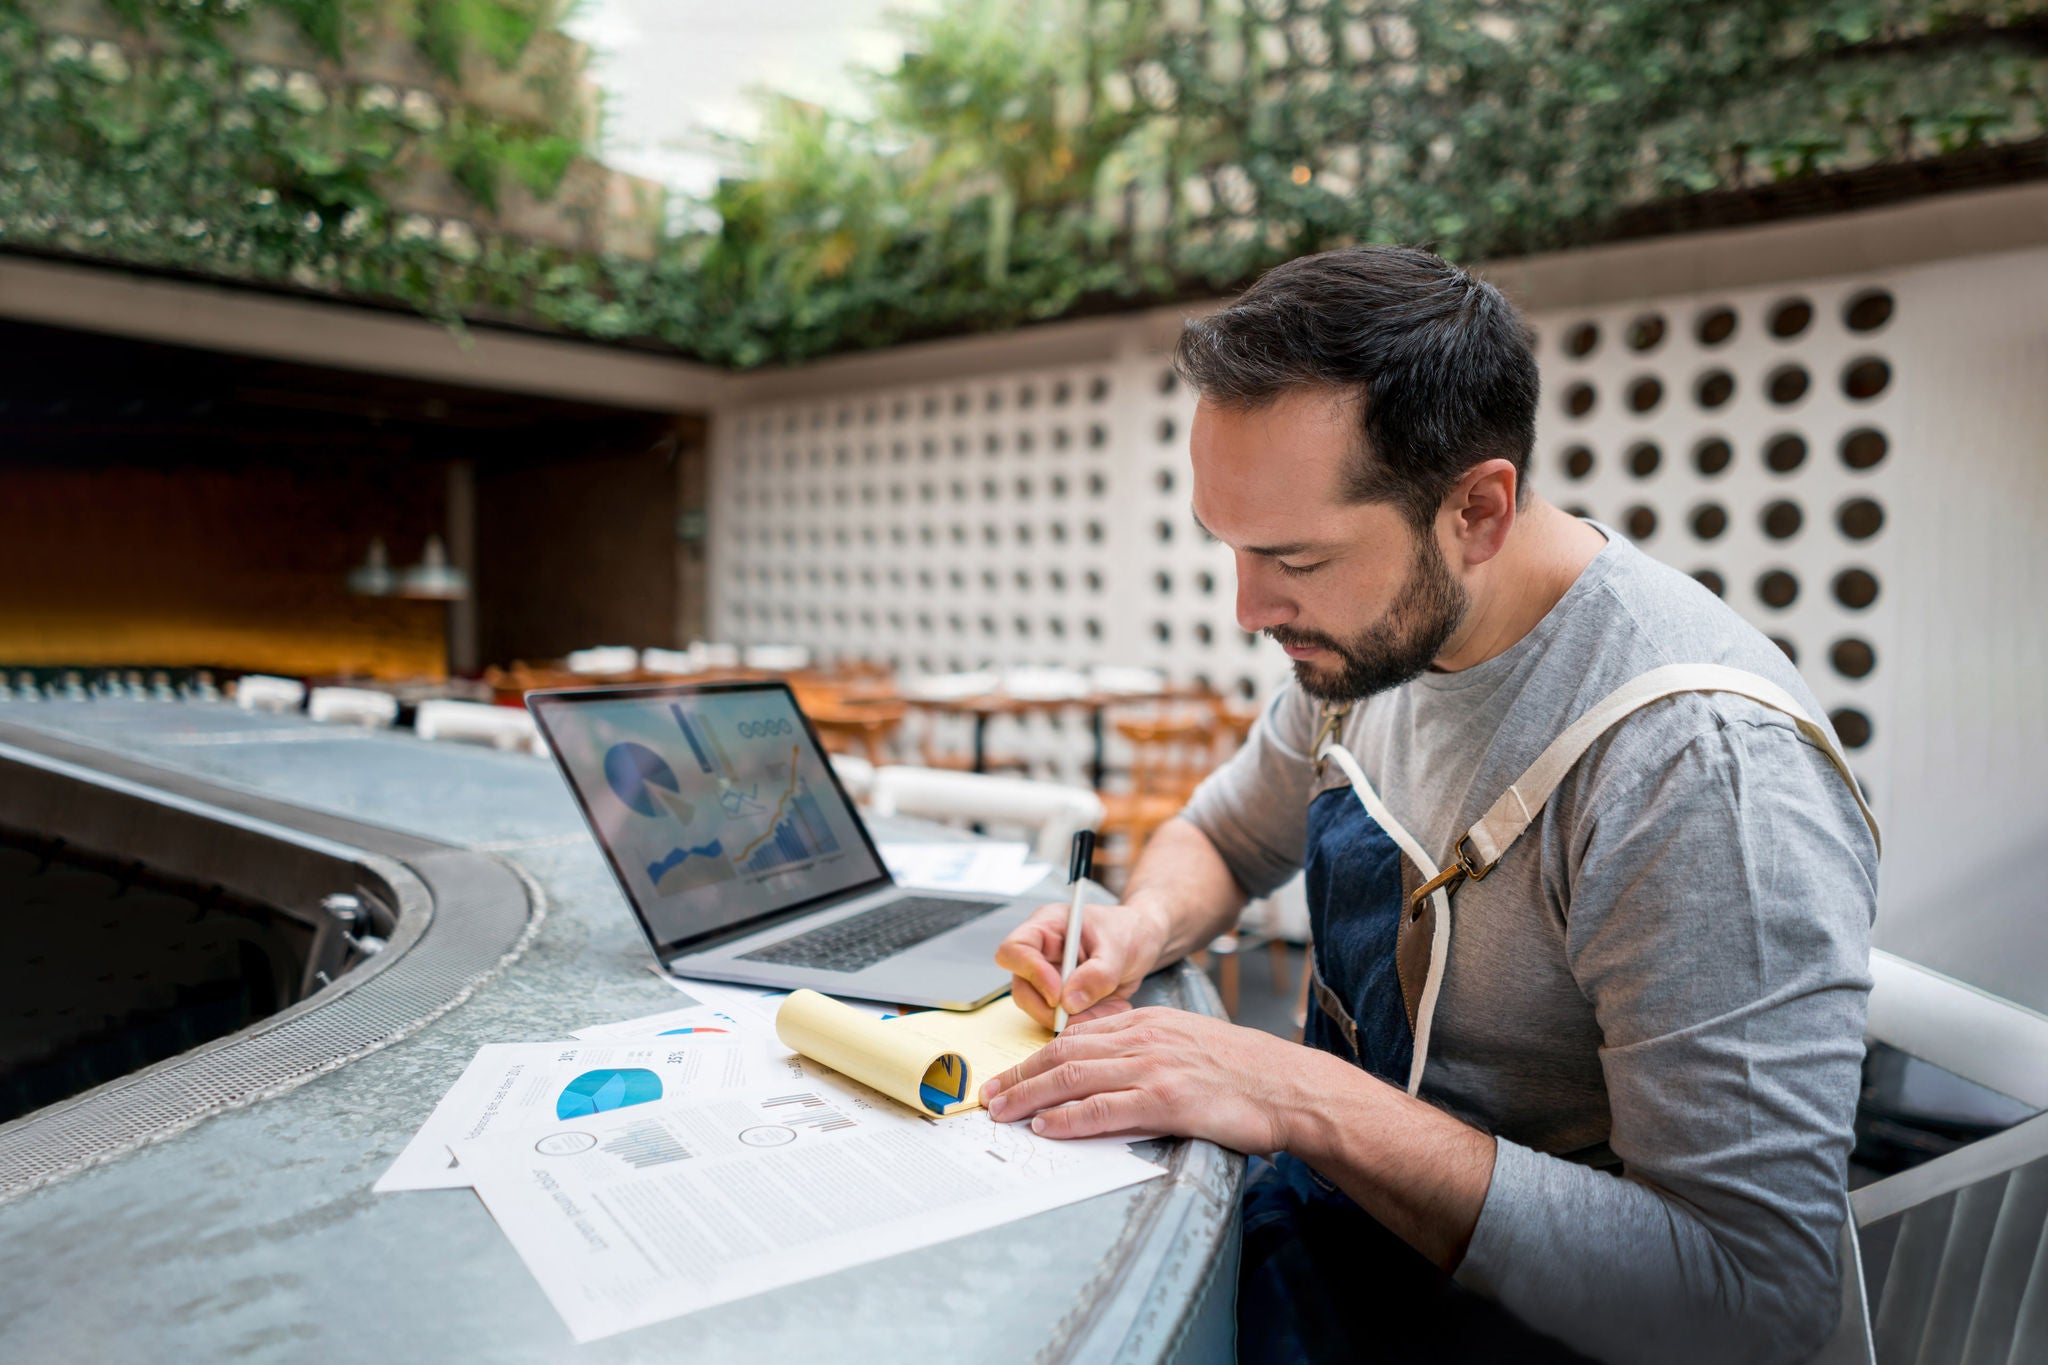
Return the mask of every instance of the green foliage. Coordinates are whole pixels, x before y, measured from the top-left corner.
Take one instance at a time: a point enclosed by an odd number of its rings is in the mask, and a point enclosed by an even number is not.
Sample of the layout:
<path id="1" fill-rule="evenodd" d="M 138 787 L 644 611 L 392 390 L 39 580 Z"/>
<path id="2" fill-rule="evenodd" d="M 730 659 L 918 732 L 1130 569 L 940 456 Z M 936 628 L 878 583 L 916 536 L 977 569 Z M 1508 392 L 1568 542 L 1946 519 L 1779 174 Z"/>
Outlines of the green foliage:
<path id="1" fill-rule="evenodd" d="M 1286 256 L 1350 242 L 1428 241 L 1455 258 L 1500 257 L 1601 239 L 1635 208 L 2041 139 L 2048 80 L 2048 7 L 2040 0 L 1718 0 L 958 0 L 912 25 L 909 57 L 876 79 L 873 117 L 859 120 L 780 100 L 730 178 L 646 261 L 541 245 L 492 226 L 511 186 L 543 199 L 557 192 L 581 150 L 577 117 L 508 118 L 463 85 L 525 66 L 556 12 L 549 0 L 119 0 L 114 7 L 147 41 L 111 46 L 46 31 L 29 0 L 0 0 L 0 241 L 409 304 L 440 318 L 508 319 L 597 337 L 658 340 L 724 364 L 746 366 L 1230 289 Z M 234 54 L 252 7 L 286 14 L 318 52 L 341 65 L 396 17 L 441 77 L 428 92 L 256 68 Z M 477 205 L 470 222 L 404 212 L 402 189 L 438 167 Z"/>

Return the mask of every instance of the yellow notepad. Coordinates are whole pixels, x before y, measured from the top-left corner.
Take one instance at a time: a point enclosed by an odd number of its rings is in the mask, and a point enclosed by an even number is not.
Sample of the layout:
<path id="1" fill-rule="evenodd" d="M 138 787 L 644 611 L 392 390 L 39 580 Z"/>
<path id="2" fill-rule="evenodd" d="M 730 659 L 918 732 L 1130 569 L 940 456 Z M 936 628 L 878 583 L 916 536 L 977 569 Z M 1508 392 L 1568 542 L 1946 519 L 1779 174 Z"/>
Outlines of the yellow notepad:
<path id="1" fill-rule="evenodd" d="M 921 1112 L 946 1116 L 978 1106 L 978 1090 L 985 1081 L 1020 1063 L 1052 1040 L 1054 1035 L 1023 1012 L 1008 994 L 971 1012 L 932 1010 L 879 1021 L 812 990 L 798 990 L 785 999 L 776 1015 L 776 1032 L 786 1046 Z"/>

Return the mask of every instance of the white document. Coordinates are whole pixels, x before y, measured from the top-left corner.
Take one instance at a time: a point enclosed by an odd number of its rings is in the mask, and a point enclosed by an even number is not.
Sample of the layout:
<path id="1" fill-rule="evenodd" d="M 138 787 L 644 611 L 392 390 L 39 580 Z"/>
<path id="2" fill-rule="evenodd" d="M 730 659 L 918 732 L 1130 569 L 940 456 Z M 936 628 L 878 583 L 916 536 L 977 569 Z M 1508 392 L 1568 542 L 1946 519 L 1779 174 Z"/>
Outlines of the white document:
<path id="1" fill-rule="evenodd" d="M 739 1002 L 733 1002 L 733 1009 L 729 1010 L 705 1003 L 622 1021 L 584 1027 L 571 1032 L 571 1037 L 586 1041 L 618 1041 L 641 1040 L 664 1036 L 680 1036 L 707 1041 L 721 1037 L 734 1041 L 758 1042 L 762 1035 L 760 1019 L 750 1010 L 741 1015 Z"/>
<path id="2" fill-rule="evenodd" d="M 834 1074 L 819 1072 L 800 1082 L 604 1114 L 460 1144 L 457 1152 L 478 1193 L 580 1343 L 972 1233 L 1162 1175 L 1115 1138 L 1063 1143 L 1038 1137 L 1025 1126 L 996 1125 L 981 1111 L 936 1124 Z"/>
<path id="3" fill-rule="evenodd" d="M 977 841 L 884 844 L 877 846 L 888 869 L 899 884 L 916 888 L 1013 896 L 1022 894 L 1038 884 L 1051 869 L 1048 864 L 1027 862 L 1027 844 Z"/>
<path id="4" fill-rule="evenodd" d="M 374 1188 L 376 1192 L 461 1188 L 472 1183 L 451 1154 L 450 1145 L 506 1129 L 517 1130 L 605 1111 L 767 1083 L 779 1077 L 803 1076 L 803 1062 L 758 1028 L 733 1034 L 701 1033 L 636 1041 L 485 1044 Z"/>

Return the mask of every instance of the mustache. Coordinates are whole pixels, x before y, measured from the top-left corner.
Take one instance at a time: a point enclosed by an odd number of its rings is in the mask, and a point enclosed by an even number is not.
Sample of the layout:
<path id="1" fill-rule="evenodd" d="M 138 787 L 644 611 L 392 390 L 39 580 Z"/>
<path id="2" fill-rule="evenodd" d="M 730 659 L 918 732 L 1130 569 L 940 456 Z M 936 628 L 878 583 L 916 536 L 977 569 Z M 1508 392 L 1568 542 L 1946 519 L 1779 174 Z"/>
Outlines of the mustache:
<path id="1" fill-rule="evenodd" d="M 1277 626 L 1266 629 L 1263 633 L 1282 646 L 1298 648 L 1316 648 L 1342 653 L 1341 645 L 1334 638 L 1319 632 L 1299 629 L 1287 626 Z"/>

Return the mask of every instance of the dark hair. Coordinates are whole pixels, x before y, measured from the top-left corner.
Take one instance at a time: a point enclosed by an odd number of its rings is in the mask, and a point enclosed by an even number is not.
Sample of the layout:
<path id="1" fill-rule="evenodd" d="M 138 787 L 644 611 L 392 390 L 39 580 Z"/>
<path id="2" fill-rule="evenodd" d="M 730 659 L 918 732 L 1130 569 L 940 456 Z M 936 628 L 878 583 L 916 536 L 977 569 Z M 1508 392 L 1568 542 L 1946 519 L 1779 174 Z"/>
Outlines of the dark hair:
<path id="1" fill-rule="evenodd" d="M 1340 497 L 1349 502 L 1390 501 L 1419 525 L 1428 525 L 1459 478 L 1478 463 L 1501 457 L 1515 464 L 1519 489 L 1525 486 L 1540 384 L 1530 336 L 1513 305 L 1495 288 L 1423 249 L 1385 246 L 1345 248 L 1299 258 L 1269 270 L 1229 307 L 1186 323 L 1176 348 L 1174 367 L 1206 400 L 1230 407 L 1257 410 L 1302 387 L 1328 387 L 1354 391 L 1361 399 L 1363 441 L 1341 476 Z"/>

